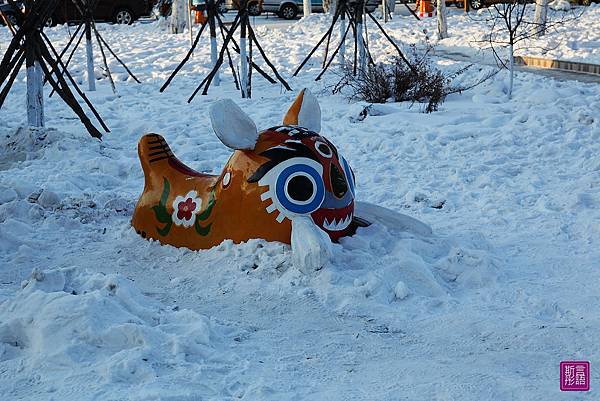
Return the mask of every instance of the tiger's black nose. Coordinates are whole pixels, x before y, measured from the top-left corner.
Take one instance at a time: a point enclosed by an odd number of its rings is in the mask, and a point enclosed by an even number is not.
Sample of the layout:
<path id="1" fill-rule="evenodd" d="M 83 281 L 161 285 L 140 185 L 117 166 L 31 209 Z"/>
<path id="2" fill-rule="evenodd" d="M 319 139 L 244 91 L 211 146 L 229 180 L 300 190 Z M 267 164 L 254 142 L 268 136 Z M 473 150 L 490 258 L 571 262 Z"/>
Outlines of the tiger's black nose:
<path id="1" fill-rule="evenodd" d="M 337 198 L 341 198 L 345 195 L 348 190 L 348 186 L 346 180 L 338 168 L 335 164 L 331 163 L 330 170 L 330 174 L 331 186 L 334 194 Z"/>

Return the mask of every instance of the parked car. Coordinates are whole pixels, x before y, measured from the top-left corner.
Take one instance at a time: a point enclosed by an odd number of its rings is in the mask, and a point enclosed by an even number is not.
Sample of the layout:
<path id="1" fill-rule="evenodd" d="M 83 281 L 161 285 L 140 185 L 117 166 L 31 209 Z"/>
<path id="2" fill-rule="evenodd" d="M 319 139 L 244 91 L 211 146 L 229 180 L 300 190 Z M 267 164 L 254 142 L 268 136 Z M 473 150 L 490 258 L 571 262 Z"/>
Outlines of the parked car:
<path id="1" fill-rule="evenodd" d="M 296 18 L 303 10 L 303 0 L 249 0 L 247 6 L 249 14 L 253 16 L 261 15 L 264 12 L 269 12 L 274 13 L 283 18 L 289 20 Z M 319 13 L 324 11 L 322 0 L 311 0 L 311 6 L 312 12 Z M 380 0 L 367 0 L 366 9 L 370 12 L 374 11 L 380 4 Z M 237 0 L 226 0 L 228 9 L 237 9 Z"/>
<path id="2" fill-rule="evenodd" d="M 118 24 L 130 24 L 141 17 L 151 15 L 155 0 L 98 0 L 93 15 L 95 20 L 100 21 L 111 21 Z M 58 4 L 49 21 L 49 25 L 80 21 L 81 19 L 81 13 L 71 0 L 59 0 Z"/>
<path id="3" fill-rule="evenodd" d="M 13 25 L 18 25 L 18 23 L 16 15 L 14 10 L 10 4 L 3 0 L 0 0 L 0 10 L 4 15 L 7 20 Z M 21 1 L 15 1 L 15 2 L 19 7 L 23 7 L 23 2 Z M 0 18 L 0 23 L 1 25 L 5 25 L 4 19 Z"/>
<path id="4" fill-rule="evenodd" d="M 172 4 L 172 0 L 159 0 L 157 3 L 158 11 L 157 9 L 157 14 L 162 17 L 166 17 L 171 14 Z M 206 7 L 206 0 L 190 0 L 192 10 L 200 11 L 204 11 Z M 225 0 L 215 0 L 218 7 L 218 11 L 221 15 L 227 13 L 228 9 Z"/>
<path id="5" fill-rule="evenodd" d="M 461 9 L 464 8 L 464 1 L 460 0 L 447 0 L 445 3 L 447 7 L 453 5 L 456 7 Z M 480 2 L 483 0 L 470 0 L 470 5 L 473 4 L 474 1 L 478 1 Z M 435 6 L 436 2 L 433 2 L 434 8 Z"/>
<path id="6" fill-rule="evenodd" d="M 285 19 L 290 20 L 296 18 L 299 13 L 303 11 L 303 0 L 263 0 L 262 6 L 257 15 L 263 12 L 269 12 L 274 13 Z M 323 12 L 323 4 L 322 0 L 311 0 L 311 6 L 312 12 L 319 13 Z M 251 4 L 256 6 L 257 2 L 249 3 L 249 14 L 252 11 L 250 7 Z"/>

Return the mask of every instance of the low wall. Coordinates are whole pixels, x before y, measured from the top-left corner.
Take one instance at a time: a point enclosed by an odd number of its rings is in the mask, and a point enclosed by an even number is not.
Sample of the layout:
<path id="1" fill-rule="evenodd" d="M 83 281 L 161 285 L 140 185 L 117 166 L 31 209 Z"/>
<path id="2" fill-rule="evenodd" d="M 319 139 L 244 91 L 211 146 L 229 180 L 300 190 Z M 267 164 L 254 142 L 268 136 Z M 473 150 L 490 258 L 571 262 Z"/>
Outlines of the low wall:
<path id="1" fill-rule="evenodd" d="M 534 67 L 564 70 L 592 74 L 600 75 L 600 65 L 595 64 L 584 63 L 569 61 L 554 60 L 536 57 L 524 56 L 516 56 L 515 59 L 516 63 L 523 65 Z"/>

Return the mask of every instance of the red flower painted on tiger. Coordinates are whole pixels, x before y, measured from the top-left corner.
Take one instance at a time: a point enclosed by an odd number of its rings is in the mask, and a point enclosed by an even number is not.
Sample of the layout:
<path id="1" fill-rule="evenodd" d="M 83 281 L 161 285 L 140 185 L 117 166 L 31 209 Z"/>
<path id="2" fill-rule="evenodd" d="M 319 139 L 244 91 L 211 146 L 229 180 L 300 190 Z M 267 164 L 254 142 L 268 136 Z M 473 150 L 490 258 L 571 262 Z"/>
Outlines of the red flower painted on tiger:
<path id="1" fill-rule="evenodd" d="M 177 196 L 173 202 L 173 210 L 172 219 L 175 224 L 179 226 L 190 227 L 194 225 L 197 213 L 200 212 L 202 201 L 197 195 L 197 191 L 191 191 L 184 196 Z"/>

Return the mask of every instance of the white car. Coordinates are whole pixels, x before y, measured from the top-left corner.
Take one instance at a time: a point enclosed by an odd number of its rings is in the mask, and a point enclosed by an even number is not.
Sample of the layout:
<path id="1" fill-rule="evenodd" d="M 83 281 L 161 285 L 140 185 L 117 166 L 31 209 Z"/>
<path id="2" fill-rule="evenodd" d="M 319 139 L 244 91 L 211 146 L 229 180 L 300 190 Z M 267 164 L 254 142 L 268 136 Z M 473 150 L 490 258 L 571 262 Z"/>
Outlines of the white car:
<path id="1" fill-rule="evenodd" d="M 257 16 L 264 12 L 274 13 L 283 18 L 289 20 L 296 18 L 303 10 L 303 0 L 249 0 L 247 6 L 249 15 Z M 311 0 L 312 12 L 319 13 L 324 12 L 322 0 Z M 371 12 L 376 9 L 379 4 L 380 0 L 367 0 L 367 11 Z M 234 0 L 226 0 L 228 9 L 237 9 Z"/>

